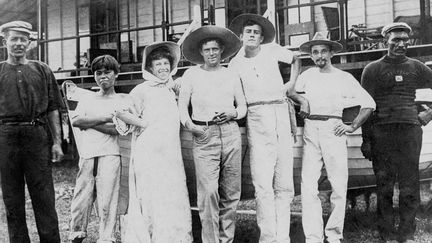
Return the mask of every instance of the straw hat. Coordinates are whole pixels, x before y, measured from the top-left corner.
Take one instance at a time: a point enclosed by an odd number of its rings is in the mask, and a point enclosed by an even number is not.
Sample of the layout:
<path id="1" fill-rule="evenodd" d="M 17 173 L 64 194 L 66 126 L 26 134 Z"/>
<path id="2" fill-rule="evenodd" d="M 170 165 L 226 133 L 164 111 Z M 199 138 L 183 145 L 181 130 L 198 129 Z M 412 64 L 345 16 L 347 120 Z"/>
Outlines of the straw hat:
<path id="1" fill-rule="evenodd" d="M 36 34 L 38 32 L 32 31 L 32 26 L 30 23 L 23 21 L 10 21 L 12 22 L 8 22 L 0 26 L 0 30 L 1 36 L 4 36 L 5 32 L 11 30 L 22 32 L 28 34 L 32 39 Z"/>
<path id="2" fill-rule="evenodd" d="M 172 55 L 173 59 L 173 63 L 171 63 L 171 71 L 175 70 L 177 67 L 181 54 L 180 48 L 178 44 L 170 41 L 164 41 L 160 42 L 156 42 L 145 47 L 144 52 L 143 50 L 142 70 L 145 70 L 146 64 L 146 60 L 149 54 L 153 51 L 161 47 L 165 49 Z"/>
<path id="3" fill-rule="evenodd" d="M 411 35 L 412 31 L 411 27 L 407 24 L 403 22 L 396 22 L 394 23 L 389 24 L 385 26 L 384 26 L 381 32 L 381 34 L 384 38 L 386 35 L 386 34 L 394 30 L 401 30 L 406 32 Z"/>
<path id="4" fill-rule="evenodd" d="M 272 23 L 266 18 L 260 15 L 256 14 L 252 14 L 248 13 L 249 14 L 242 14 L 233 19 L 229 27 L 231 30 L 239 36 L 242 34 L 244 25 L 246 22 L 250 20 L 255 22 L 262 27 L 262 34 L 264 38 L 262 44 L 264 44 L 269 43 L 273 41 L 275 37 L 275 29 Z"/>
<path id="5" fill-rule="evenodd" d="M 202 56 L 199 51 L 201 42 L 206 39 L 213 39 L 211 38 L 219 39 L 223 44 L 225 49 L 221 55 L 221 60 L 228 58 L 235 54 L 241 47 L 241 42 L 239 38 L 230 30 L 226 28 L 217 26 L 207 25 L 209 26 L 203 26 L 190 33 L 185 39 L 183 43 L 182 48 L 183 54 L 187 60 L 193 63 L 198 64 L 203 64 L 204 60 Z"/>
<path id="6" fill-rule="evenodd" d="M 312 46 L 317 45 L 326 45 L 330 46 L 332 51 L 336 53 L 341 51 L 343 48 L 343 46 L 339 43 L 335 41 L 331 41 L 320 32 L 316 32 L 312 40 L 311 40 L 300 45 L 300 51 L 307 53 L 311 53 L 311 50 Z"/>

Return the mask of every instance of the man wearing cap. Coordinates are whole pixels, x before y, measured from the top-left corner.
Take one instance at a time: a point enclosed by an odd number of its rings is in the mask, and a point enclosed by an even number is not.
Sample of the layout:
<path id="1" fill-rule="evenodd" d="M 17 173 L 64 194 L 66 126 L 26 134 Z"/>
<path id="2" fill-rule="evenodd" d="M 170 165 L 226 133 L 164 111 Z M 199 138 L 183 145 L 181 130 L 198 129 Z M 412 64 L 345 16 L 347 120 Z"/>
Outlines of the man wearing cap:
<path id="1" fill-rule="evenodd" d="M 284 85 L 280 72 L 278 62 L 293 63 L 291 70 L 291 81 L 297 77 L 300 67 L 300 60 L 290 51 L 276 44 L 266 44 L 273 41 L 275 34 L 274 26 L 270 21 L 260 15 L 252 14 L 241 14 L 232 21 L 230 28 L 239 35 L 244 45 L 230 63 L 230 68 L 238 72 L 241 79 L 248 107 L 247 124 L 247 130 L 248 144 L 250 148 L 250 161 L 252 180 L 254 185 L 257 205 L 257 222 L 260 229 L 260 237 L 259 242 L 277 242 L 281 243 L 290 242 L 289 232 L 290 222 L 290 204 L 294 195 L 293 170 L 293 138 L 291 134 L 291 123 L 290 118 L 295 118 L 294 114 L 290 114 L 286 95 L 288 94 L 294 98 L 301 101 L 301 108 L 302 114 L 308 113 L 308 106 L 306 101 L 293 91 L 293 81 Z"/>
<path id="2" fill-rule="evenodd" d="M 186 38 L 182 47 L 183 53 L 187 60 L 198 65 L 190 68 L 184 73 L 179 98 L 179 106 L 181 122 L 193 135 L 193 154 L 196 173 L 197 190 L 198 198 L 197 202 L 202 226 L 202 241 L 206 243 L 233 242 L 235 227 L 236 209 L 240 199 L 241 187 L 241 134 L 236 121 L 244 117 L 246 113 L 246 104 L 239 77 L 229 69 L 224 67 L 220 64 L 221 60 L 228 58 L 238 51 L 241 45 L 240 41 L 234 33 L 225 28 L 214 26 L 204 26 L 194 31 Z M 192 107 L 192 116 L 189 115 L 188 110 L 189 102 Z"/>
<path id="3" fill-rule="evenodd" d="M 340 242 L 343 237 L 343 233 L 348 177 L 347 142 L 345 133 L 351 133 L 358 129 L 366 120 L 375 108 L 375 103 L 370 95 L 363 89 L 358 81 L 349 73 L 336 68 L 331 64 L 331 59 L 334 54 L 342 50 L 342 44 L 329 40 L 318 31 L 312 40 L 302 44 L 299 50 L 309 54 L 316 66 L 308 69 L 299 75 L 296 85 L 296 91 L 303 92 L 310 105 L 310 114 L 305 120 L 303 139 L 304 139 L 301 181 L 302 216 L 303 229 L 307 243 L 327 242 L 332 243 Z M 332 210 L 324 230 L 321 204 L 318 194 L 318 183 L 323 165 L 325 165 L 327 176 L 332 188 L 331 198 Z M 350 125 L 344 124 L 342 120 L 343 108 L 360 105 L 359 113 Z"/>
<path id="4" fill-rule="evenodd" d="M 26 59 L 26 52 L 30 43 L 30 37 L 33 33 L 31 24 L 21 21 L 13 21 L 0 26 L 0 31 L 4 38 L 3 43 L 7 47 L 8 56 L 7 60 L 0 63 L 0 170 L 1 184 L 7 217 L 10 242 L 30 242 L 26 221 L 24 185 L 26 181 L 33 206 L 40 242 L 51 243 L 60 242 L 57 215 L 55 209 L 55 203 L 50 156 L 52 161 L 58 161 L 62 159 L 59 114 L 58 110 L 61 106 L 61 99 L 58 87 L 53 73 L 46 64 L 36 61 Z M 52 146 L 50 149 L 51 140 L 46 128 L 51 131 L 52 139 Z"/>
<path id="5" fill-rule="evenodd" d="M 431 111 L 430 109 L 418 114 L 415 102 L 415 90 L 419 88 L 432 88 L 432 71 L 425 65 L 419 61 L 406 56 L 411 30 L 407 23 L 399 22 L 386 25 L 381 32 L 387 45 L 388 52 L 384 57 L 367 65 L 362 74 L 362 85 L 376 101 L 377 108 L 373 115 L 362 127 L 363 133 L 362 151 L 365 157 L 372 160 L 373 167 L 377 184 L 377 199 L 378 229 L 381 239 L 386 242 L 414 242 L 413 236 L 416 228 L 415 217 L 420 203 L 419 180 L 419 159 L 422 142 L 422 133 L 421 124 L 425 125 L 430 119 Z M 393 191 L 396 181 L 399 186 L 399 226 L 396 231 L 393 209 Z"/>

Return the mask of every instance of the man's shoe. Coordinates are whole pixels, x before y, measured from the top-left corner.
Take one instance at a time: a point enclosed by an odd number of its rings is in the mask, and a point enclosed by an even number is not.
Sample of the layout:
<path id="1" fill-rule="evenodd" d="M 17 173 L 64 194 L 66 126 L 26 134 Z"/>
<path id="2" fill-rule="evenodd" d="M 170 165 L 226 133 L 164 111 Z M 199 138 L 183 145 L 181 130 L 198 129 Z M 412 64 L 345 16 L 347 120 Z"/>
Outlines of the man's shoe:
<path id="1" fill-rule="evenodd" d="M 381 241 L 384 243 L 400 243 L 396 240 L 383 240 L 385 241 Z"/>
<path id="2" fill-rule="evenodd" d="M 407 239 L 407 240 L 401 242 L 404 243 L 415 243 L 415 241 L 411 239 Z"/>

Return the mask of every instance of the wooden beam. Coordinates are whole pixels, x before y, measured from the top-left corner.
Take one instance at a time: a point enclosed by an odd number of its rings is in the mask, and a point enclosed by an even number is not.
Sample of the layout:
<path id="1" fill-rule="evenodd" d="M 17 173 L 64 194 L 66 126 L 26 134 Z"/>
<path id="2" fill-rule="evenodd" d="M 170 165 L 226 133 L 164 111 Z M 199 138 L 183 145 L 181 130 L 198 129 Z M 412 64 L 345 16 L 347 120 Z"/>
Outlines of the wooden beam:
<path id="1" fill-rule="evenodd" d="M 390 15 L 388 21 L 390 23 L 392 23 L 395 17 L 395 11 L 394 4 L 394 0 L 388 0 L 389 2 Z"/>

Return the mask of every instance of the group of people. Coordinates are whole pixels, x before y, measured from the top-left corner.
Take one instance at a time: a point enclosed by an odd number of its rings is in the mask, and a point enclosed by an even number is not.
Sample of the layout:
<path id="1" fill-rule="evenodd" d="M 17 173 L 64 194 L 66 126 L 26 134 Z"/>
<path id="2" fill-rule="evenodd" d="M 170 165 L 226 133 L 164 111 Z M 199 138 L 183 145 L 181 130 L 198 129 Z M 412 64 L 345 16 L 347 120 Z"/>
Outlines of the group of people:
<path id="1" fill-rule="evenodd" d="M 394 23 L 385 27 L 382 33 L 388 45 L 388 54 L 366 66 L 360 84 L 352 75 L 333 66 L 331 60 L 333 55 L 342 50 L 342 46 L 319 33 L 299 47 L 301 51 L 309 54 L 315 65 L 300 74 L 301 61 L 293 52 L 274 43 L 275 29 L 269 20 L 257 14 L 242 14 L 234 19 L 229 29 L 215 26 L 202 26 L 188 35 L 181 47 L 174 42 L 157 42 L 146 47 L 143 54 L 142 67 L 144 83 L 138 85 L 128 94 L 117 94 L 114 88 L 120 65 L 113 57 L 106 55 L 95 58 L 90 66 L 100 90 L 80 101 L 71 119 L 73 126 L 80 128 L 82 138 L 79 167 L 71 210 L 70 241 L 83 242 L 93 202 L 97 200 L 99 223 L 99 242 L 115 242 L 115 225 L 119 195 L 121 162 L 118 135 L 132 134 L 131 157 L 129 168 L 129 199 L 124 242 L 192 242 L 190 207 L 180 143 L 180 124 L 192 133 L 198 209 L 202 227 L 201 238 L 204 243 L 234 242 L 236 212 L 241 192 L 241 134 L 236 121 L 245 117 L 252 179 L 255 189 L 257 221 L 260 230 L 259 243 L 290 242 L 290 205 L 294 196 L 293 169 L 293 145 L 296 131 L 294 110 L 291 99 L 301 105 L 299 115 L 305 119 L 301 189 L 303 229 L 307 243 L 342 242 L 348 177 L 346 133 L 352 133 L 362 126 L 363 136 L 362 153 L 372 161 L 377 181 L 378 207 L 378 228 L 382 242 L 414 242 L 415 217 L 419 204 L 419 182 L 418 165 L 422 139 L 421 125 L 426 125 L 432 118 L 431 108 L 418 113 L 414 100 L 416 88 L 432 87 L 432 71 L 419 61 L 405 57 L 411 29 L 406 23 Z M 62 104 L 54 75 L 44 63 L 26 60 L 25 54 L 32 26 L 20 20 L 0 26 L 8 52 L 8 60 L 0 64 L 0 161 L 1 183 L 7 214 L 10 242 L 30 242 L 25 221 L 24 198 L 24 177 L 29 189 L 41 242 L 60 242 L 51 173 L 48 143 L 52 145 L 52 160 L 61 160 L 62 153 L 59 144 L 58 109 Z M 332 188 L 331 202 L 332 208 L 327 224 L 323 224 L 321 203 L 318 194 L 318 181 L 324 165 Z M 400 184 L 399 227 L 395 229 L 392 200 L 394 183 Z M 181 79 L 174 81 L 172 77 L 182 54 L 189 61 L 197 65 L 186 70 Z M 342 122 L 343 108 L 360 105 L 358 116 L 348 125 Z M 291 64 L 290 81 L 284 84 L 278 62 Z M 232 57 L 228 67 L 221 65 L 221 61 Z M 53 139 L 49 141 L 48 126 Z"/>

